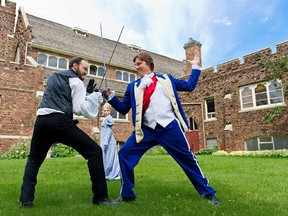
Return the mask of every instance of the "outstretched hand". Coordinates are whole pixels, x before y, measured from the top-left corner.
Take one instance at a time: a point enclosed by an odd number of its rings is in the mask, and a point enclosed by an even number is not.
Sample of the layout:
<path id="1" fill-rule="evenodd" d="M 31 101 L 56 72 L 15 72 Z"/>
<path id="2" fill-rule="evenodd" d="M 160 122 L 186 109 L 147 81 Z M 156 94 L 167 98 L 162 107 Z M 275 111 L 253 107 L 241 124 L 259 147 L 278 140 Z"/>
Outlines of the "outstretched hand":
<path id="1" fill-rule="evenodd" d="M 198 50 L 196 50 L 194 54 L 194 56 L 193 60 L 189 60 L 187 59 L 188 62 L 192 64 L 190 65 L 196 64 L 194 65 L 200 66 L 201 65 L 200 58 L 200 54 Z"/>

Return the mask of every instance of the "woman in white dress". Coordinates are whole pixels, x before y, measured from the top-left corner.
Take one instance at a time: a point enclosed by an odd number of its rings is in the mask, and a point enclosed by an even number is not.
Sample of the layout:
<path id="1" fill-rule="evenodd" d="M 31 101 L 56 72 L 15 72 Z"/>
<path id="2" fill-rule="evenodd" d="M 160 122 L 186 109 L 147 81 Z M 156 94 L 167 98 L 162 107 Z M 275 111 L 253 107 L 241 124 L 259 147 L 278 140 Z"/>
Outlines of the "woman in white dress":
<path id="1" fill-rule="evenodd" d="M 105 103 L 102 109 L 103 113 L 105 117 L 101 125 L 100 140 L 100 145 L 102 149 L 103 153 L 103 160 L 105 172 L 106 179 L 109 180 L 116 180 L 120 179 L 120 169 L 118 157 L 118 153 L 116 143 L 116 141 L 113 135 L 112 126 L 113 128 L 114 122 L 113 118 L 110 114 L 111 110 L 111 106 L 109 103 Z"/>

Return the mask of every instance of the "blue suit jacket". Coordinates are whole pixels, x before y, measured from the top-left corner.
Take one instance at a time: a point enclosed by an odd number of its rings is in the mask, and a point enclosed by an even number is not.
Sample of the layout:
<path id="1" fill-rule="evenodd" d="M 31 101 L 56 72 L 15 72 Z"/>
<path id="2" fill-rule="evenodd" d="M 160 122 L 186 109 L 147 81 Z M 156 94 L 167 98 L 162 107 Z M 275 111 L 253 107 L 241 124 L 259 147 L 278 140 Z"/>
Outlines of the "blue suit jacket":
<path id="1" fill-rule="evenodd" d="M 135 82 L 137 87 L 140 85 L 141 79 L 136 80 L 136 81 L 129 83 L 126 89 L 123 100 L 121 102 L 117 96 L 113 97 L 109 102 L 117 111 L 124 115 L 128 113 L 131 108 L 132 108 L 132 120 L 134 127 L 135 125 L 136 113 L 136 104 L 134 90 L 135 86 Z M 188 122 L 181 104 L 177 91 L 193 91 L 195 88 L 197 84 L 200 74 L 200 70 L 196 69 L 193 69 L 187 81 L 175 78 L 172 75 L 168 74 L 168 76 L 171 81 L 173 89 L 174 94 L 179 108 L 179 110 L 188 128 L 189 128 Z M 162 74 L 158 74 L 154 72 L 156 76 L 160 78 L 165 79 L 163 75 Z"/>

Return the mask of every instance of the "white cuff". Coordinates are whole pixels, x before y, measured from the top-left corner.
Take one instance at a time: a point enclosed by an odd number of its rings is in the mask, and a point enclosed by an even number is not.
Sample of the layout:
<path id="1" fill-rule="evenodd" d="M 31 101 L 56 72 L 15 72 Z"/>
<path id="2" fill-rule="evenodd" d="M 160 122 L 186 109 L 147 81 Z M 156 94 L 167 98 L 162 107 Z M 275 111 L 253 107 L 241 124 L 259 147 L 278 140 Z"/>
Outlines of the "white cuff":
<path id="1" fill-rule="evenodd" d="M 192 70 L 193 69 L 203 70 L 201 69 L 203 68 L 195 64 L 193 64 L 192 66 Z"/>
<path id="2" fill-rule="evenodd" d="M 108 101 L 110 101 L 115 95 L 115 91 L 111 91 L 111 93 L 108 97 Z"/>

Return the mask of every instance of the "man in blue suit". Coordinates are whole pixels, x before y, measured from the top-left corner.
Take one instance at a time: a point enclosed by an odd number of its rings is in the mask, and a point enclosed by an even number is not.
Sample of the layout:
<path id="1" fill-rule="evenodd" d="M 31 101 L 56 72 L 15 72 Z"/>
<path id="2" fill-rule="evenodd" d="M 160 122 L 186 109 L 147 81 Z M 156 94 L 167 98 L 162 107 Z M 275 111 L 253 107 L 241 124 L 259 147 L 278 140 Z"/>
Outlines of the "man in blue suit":
<path id="1" fill-rule="evenodd" d="M 134 169 L 145 152 L 152 147 L 159 144 L 170 154 L 181 167 L 199 194 L 216 205 L 222 204 L 215 196 L 216 191 L 212 187 L 208 185 L 208 181 L 204 176 L 195 157 L 189 148 L 189 145 L 185 136 L 184 132 L 190 129 L 179 99 L 177 91 L 193 91 L 197 84 L 201 72 L 199 67 L 200 61 L 199 56 L 194 57 L 192 61 L 188 60 L 192 65 L 191 75 L 187 81 L 174 78 L 171 74 L 164 75 L 153 72 L 154 68 L 154 63 L 151 55 L 146 52 L 140 52 L 133 59 L 136 69 L 141 78 L 128 84 L 124 97 L 121 102 L 115 94 L 115 92 L 109 89 L 104 97 L 108 98 L 108 102 L 119 112 L 125 116 L 132 107 L 132 118 L 135 129 L 122 147 L 119 152 L 119 159 L 122 177 L 122 181 L 121 196 L 116 200 L 121 201 L 130 202 L 135 200 L 136 196 L 133 190 L 134 186 Z"/>

